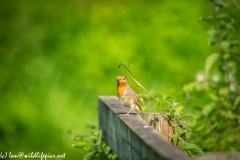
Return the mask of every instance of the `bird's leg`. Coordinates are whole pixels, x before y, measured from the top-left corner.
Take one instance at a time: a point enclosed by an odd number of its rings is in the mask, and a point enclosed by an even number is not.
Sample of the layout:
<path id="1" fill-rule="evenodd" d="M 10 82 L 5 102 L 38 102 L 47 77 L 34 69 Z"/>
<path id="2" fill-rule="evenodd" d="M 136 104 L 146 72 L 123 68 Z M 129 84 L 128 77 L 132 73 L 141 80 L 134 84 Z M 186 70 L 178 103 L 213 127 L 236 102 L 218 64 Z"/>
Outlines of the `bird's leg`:
<path id="1" fill-rule="evenodd" d="M 134 108 L 132 108 L 128 113 L 120 115 L 123 116 L 129 116 L 129 114 L 132 110 L 133 111 Z"/>

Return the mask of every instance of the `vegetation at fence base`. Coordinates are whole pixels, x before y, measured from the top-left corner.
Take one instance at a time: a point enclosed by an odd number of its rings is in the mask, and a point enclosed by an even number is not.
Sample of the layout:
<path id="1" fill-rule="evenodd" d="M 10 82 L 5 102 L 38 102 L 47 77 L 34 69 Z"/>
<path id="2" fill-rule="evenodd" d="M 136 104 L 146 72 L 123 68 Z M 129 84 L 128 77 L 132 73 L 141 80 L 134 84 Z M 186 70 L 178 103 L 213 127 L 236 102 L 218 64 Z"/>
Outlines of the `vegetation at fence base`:
<path id="1" fill-rule="evenodd" d="M 198 134 L 198 136 L 193 135 L 189 138 L 207 151 L 240 151 L 240 88 L 239 84 L 240 78 L 240 56 L 239 37 L 236 36 L 239 30 L 235 26 L 239 20 L 230 15 L 235 11 L 239 13 L 240 12 L 240 8 L 236 1 L 218 0 L 211 0 L 213 10 L 213 14 L 209 16 L 200 18 L 200 21 L 207 22 L 211 27 L 208 32 L 209 36 L 209 46 L 216 46 L 216 53 L 213 53 L 208 56 L 205 63 L 205 67 L 203 71 L 196 74 L 194 81 L 184 86 L 183 88 L 185 92 L 186 98 L 195 115 L 192 127 Z"/>
<path id="2" fill-rule="evenodd" d="M 170 96 L 163 95 L 162 98 L 156 106 L 160 107 L 162 111 L 166 117 L 173 131 L 172 142 L 173 140 L 174 145 L 178 147 L 181 150 L 187 153 L 188 155 L 193 156 L 197 154 L 203 154 L 203 152 L 201 148 L 195 144 L 191 142 L 191 143 L 186 141 L 184 137 L 186 136 L 184 135 L 191 132 L 195 132 L 193 130 L 186 125 L 184 119 L 190 116 L 190 117 L 195 116 L 190 114 L 185 114 L 181 111 L 185 108 L 183 104 L 185 104 L 185 102 L 178 102 L 172 97 L 168 97 Z"/>
<path id="3" fill-rule="evenodd" d="M 76 142 L 76 144 L 72 144 L 72 147 L 82 149 L 88 152 L 86 154 L 83 158 L 85 160 L 120 160 L 114 152 L 107 146 L 105 142 L 102 141 L 102 132 L 97 129 L 96 125 L 92 124 L 88 124 L 87 127 L 90 130 L 91 134 L 86 136 L 87 135 L 73 135 L 71 130 L 68 131 L 68 132 Z"/>

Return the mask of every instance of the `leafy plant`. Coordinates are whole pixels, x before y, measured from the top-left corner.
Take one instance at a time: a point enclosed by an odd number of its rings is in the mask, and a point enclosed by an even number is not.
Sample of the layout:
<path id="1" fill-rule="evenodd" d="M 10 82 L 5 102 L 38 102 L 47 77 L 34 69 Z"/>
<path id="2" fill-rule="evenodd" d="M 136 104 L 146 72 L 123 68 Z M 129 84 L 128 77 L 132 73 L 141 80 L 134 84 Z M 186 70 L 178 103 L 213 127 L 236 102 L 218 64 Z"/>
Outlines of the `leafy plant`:
<path id="1" fill-rule="evenodd" d="M 201 17 L 199 21 L 212 22 L 212 27 L 208 30 L 209 38 L 209 45 L 218 47 L 218 51 L 208 56 L 205 63 L 205 67 L 203 71 L 196 74 L 195 81 L 188 84 L 183 87 L 188 103 L 195 105 L 193 112 L 198 112 L 192 125 L 198 134 L 198 137 L 192 136 L 192 140 L 199 144 L 205 151 L 240 151 L 240 87 L 238 81 L 239 81 L 240 61 L 239 39 L 237 36 L 237 28 L 235 27 L 237 20 L 231 16 L 229 7 L 237 9 L 240 9 L 236 1 L 220 0 L 210 0 L 213 7 L 213 14 L 207 17 Z M 197 97 L 201 95 L 201 100 L 197 101 Z"/>
<path id="2" fill-rule="evenodd" d="M 173 131 L 173 135 L 172 140 L 175 146 L 176 146 L 181 150 L 185 152 L 189 155 L 193 156 L 196 154 L 203 154 L 203 152 L 201 148 L 195 144 L 187 142 L 184 137 L 187 133 L 194 132 L 194 131 L 185 125 L 185 121 L 182 121 L 187 117 L 191 117 L 195 115 L 189 114 L 184 114 L 182 111 L 184 107 L 184 102 L 176 102 L 174 98 L 172 101 L 167 100 L 174 97 L 165 96 L 164 94 L 162 100 L 160 100 L 158 106 L 160 106 L 162 111 L 166 117 Z M 168 106 L 164 108 L 166 109 L 163 109 L 162 105 L 166 105 Z"/>
<path id="3" fill-rule="evenodd" d="M 72 135 L 72 131 L 71 130 L 67 132 L 72 136 L 73 136 L 74 141 L 78 142 L 77 143 L 72 145 L 72 147 L 82 149 L 86 151 L 87 151 L 87 153 L 84 157 L 83 159 L 86 160 L 100 160 L 98 159 L 107 160 L 117 160 L 119 159 L 115 153 L 108 147 L 106 143 L 102 141 L 102 132 L 97 129 L 96 125 L 90 124 L 88 124 L 87 127 L 91 132 L 91 135 L 87 136 L 83 135 Z"/>

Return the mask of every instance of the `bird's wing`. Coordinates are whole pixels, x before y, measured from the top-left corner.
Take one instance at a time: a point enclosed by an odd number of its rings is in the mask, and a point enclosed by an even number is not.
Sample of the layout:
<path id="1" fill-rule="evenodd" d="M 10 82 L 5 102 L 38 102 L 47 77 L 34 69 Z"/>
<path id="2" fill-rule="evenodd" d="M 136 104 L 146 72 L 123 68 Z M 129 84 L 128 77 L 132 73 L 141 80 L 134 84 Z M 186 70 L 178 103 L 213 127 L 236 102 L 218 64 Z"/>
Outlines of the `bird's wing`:
<path id="1" fill-rule="evenodd" d="M 134 102 L 140 109 L 141 111 L 140 103 L 140 99 L 138 95 L 129 87 L 130 93 L 131 91 L 130 96 L 131 94 Z"/>

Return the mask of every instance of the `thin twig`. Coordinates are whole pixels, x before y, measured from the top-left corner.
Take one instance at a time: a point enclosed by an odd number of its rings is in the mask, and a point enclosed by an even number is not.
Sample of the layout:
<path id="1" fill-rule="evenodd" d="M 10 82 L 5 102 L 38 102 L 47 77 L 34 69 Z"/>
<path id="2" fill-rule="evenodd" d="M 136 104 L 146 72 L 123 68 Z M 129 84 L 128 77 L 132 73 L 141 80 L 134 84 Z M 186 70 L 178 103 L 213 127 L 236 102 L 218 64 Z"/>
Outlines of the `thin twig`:
<path id="1" fill-rule="evenodd" d="M 123 62 L 122 61 L 120 65 L 119 66 L 119 67 L 122 66 L 123 68 L 129 75 L 136 83 L 136 85 L 141 87 L 157 104 L 159 103 L 155 98 L 154 99 L 152 95 L 151 97 L 151 94 L 138 82 L 127 68 Z"/>
<path id="2" fill-rule="evenodd" d="M 240 4 L 236 1 L 238 0 L 231 0 L 234 2 L 238 9 L 240 9 Z"/>

